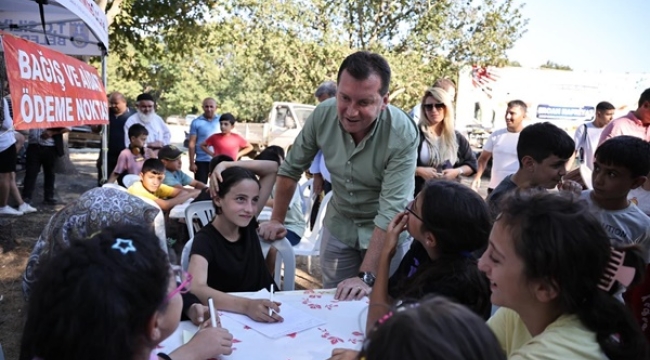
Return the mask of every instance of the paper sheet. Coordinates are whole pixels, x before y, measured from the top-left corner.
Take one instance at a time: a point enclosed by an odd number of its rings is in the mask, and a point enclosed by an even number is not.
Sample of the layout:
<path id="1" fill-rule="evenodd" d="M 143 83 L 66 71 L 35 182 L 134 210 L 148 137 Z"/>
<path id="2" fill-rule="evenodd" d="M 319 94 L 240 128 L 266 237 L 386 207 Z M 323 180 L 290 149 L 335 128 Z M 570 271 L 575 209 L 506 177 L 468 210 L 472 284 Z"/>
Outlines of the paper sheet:
<path id="1" fill-rule="evenodd" d="M 280 314 L 285 321 L 278 323 L 265 323 L 257 322 L 245 315 L 223 312 L 223 316 L 227 317 L 240 323 L 270 338 L 274 339 L 294 333 L 296 333 L 326 324 L 325 320 L 316 317 L 287 304 L 282 304 L 280 307 Z M 270 294 L 265 288 L 254 294 L 250 299 L 269 299 Z"/>
<path id="2" fill-rule="evenodd" d="M 186 344 L 192 339 L 196 332 L 192 332 L 187 330 L 183 330 L 182 333 L 183 340 L 183 344 Z"/>

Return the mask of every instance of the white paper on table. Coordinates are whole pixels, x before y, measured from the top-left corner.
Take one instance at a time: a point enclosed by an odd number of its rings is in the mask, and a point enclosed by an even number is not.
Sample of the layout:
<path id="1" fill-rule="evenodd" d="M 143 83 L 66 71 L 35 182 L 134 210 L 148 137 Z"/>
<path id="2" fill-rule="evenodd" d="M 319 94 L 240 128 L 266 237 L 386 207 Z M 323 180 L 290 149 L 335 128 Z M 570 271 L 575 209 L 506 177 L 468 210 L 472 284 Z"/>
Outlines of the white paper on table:
<path id="1" fill-rule="evenodd" d="M 316 317 L 287 304 L 282 304 L 280 307 L 280 314 L 284 320 L 283 322 L 273 323 L 267 323 L 257 322 L 245 315 L 237 314 L 223 311 L 223 315 L 244 325 L 270 338 L 275 339 L 294 333 L 296 333 L 326 324 L 325 320 Z M 268 290 L 262 289 L 248 298 L 255 299 L 270 299 L 270 294 Z"/>
<path id="2" fill-rule="evenodd" d="M 183 340 L 183 344 L 187 344 L 193 337 L 196 333 L 197 332 L 192 332 L 187 330 L 183 330 L 182 333 Z"/>

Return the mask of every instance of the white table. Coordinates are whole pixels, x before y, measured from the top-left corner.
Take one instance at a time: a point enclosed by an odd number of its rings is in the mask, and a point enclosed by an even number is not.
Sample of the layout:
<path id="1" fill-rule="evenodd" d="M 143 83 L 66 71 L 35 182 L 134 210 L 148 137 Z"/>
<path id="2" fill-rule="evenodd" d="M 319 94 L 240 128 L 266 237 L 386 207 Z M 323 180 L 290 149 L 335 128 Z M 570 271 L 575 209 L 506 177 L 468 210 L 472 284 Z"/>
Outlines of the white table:
<path id="1" fill-rule="evenodd" d="M 284 360 L 288 359 L 297 360 L 324 360 L 330 357 L 333 348 L 346 348 L 359 350 L 363 343 L 368 303 L 368 298 L 358 301 L 337 301 L 333 299 L 335 288 L 326 290 L 306 290 L 275 293 L 275 300 L 290 305 L 326 321 L 325 325 L 282 337 L 278 339 L 271 339 L 225 316 L 221 317 L 222 326 L 230 331 L 233 335 L 233 353 L 228 356 L 222 356 L 221 359 L 248 360 L 262 359 L 269 360 Z M 188 321 L 183 321 L 174 333 L 159 346 L 163 348 L 156 350 L 168 353 L 182 345 L 182 330 L 195 332 L 197 328 Z M 241 293 L 236 295 L 249 297 L 252 293 Z"/>
<path id="2" fill-rule="evenodd" d="M 193 198 L 189 198 L 188 200 L 184 202 L 173 207 L 172 208 L 169 213 L 169 218 L 178 219 L 184 219 L 185 217 L 185 211 L 186 209 L 191 203 L 194 199 Z"/>

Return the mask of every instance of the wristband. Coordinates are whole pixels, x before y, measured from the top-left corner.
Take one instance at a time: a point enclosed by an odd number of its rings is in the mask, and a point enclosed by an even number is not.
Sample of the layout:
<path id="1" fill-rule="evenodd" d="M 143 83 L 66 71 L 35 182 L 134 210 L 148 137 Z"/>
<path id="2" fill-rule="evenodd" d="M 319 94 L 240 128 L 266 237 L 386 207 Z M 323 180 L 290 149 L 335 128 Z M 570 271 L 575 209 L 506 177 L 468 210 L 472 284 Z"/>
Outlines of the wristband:
<path id="1" fill-rule="evenodd" d="M 172 360 L 171 357 L 170 358 L 167 354 L 160 352 L 157 355 L 158 357 L 163 359 L 164 360 Z"/>

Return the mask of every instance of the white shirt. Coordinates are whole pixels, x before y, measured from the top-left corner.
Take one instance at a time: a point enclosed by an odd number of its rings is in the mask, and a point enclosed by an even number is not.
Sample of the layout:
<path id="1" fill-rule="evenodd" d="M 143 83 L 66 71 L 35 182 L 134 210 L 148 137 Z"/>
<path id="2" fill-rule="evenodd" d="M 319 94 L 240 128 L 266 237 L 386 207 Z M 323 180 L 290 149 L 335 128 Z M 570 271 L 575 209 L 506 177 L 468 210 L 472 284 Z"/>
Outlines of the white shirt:
<path id="1" fill-rule="evenodd" d="M 10 115 L 8 102 L 4 99 L 2 99 L 2 108 L 4 119 L 0 125 L 0 152 L 5 150 L 15 143 L 15 138 L 13 125 L 13 121 Z"/>
<path id="2" fill-rule="evenodd" d="M 329 172 L 325 164 L 325 160 L 321 150 L 319 150 L 313 160 L 309 170 L 310 173 L 315 174 L 320 173 L 327 182 L 331 183 L 331 177 Z"/>
<path id="3" fill-rule="evenodd" d="M 588 168 L 591 172 L 593 171 L 594 155 L 599 142 L 600 137 L 605 127 L 597 128 L 592 121 L 580 126 L 576 129 L 574 136 L 575 148 L 577 152 L 581 147 L 584 152 L 584 162 L 580 165 Z M 586 130 L 586 137 L 585 134 L 585 128 Z"/>
<path id="4" fill-rule="evenodd" d="M 124 127 L 125 139 L 125 147 L 129 148 L 130 142 L 128 131 L 129 127 L 137 123 L 142 125 L 148 130 L 147 143 L 151 143 L 159 141 L 164 145 L 169 145 L 171 142 L 171 134 L 168 127 L 161 117 L 156 114 L 154 116 L 150 123 L 146 124 L 140 120 L 138 112 L 130 116 L 125 123 Z"/>
<path id="5" fill-rule="evenodd" d="M 650 191 L 645 189 L 641 186 L 631 190 L 628 194 L 628 199 L 633 203 L 643 212 L 650 217 Z"/>
<path id="6" fill-rule="evenodd" d="M 509 132 L 504 128 L 494 131 L 488 138 L 482 149 L 492 153 L 493 161 L 490 182 L 488 187 L 493 189 L 508 175 L 515 173 L 519 168 L 519 163 L 517 155 L 517 145 L 520 133 L 515 133 Z"/>

